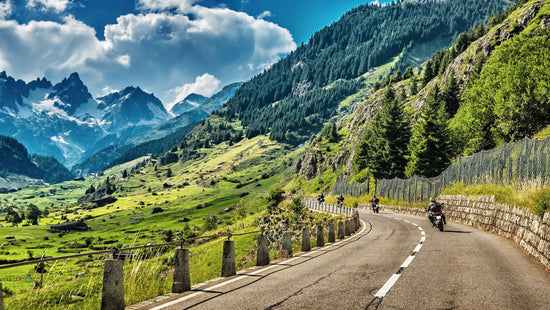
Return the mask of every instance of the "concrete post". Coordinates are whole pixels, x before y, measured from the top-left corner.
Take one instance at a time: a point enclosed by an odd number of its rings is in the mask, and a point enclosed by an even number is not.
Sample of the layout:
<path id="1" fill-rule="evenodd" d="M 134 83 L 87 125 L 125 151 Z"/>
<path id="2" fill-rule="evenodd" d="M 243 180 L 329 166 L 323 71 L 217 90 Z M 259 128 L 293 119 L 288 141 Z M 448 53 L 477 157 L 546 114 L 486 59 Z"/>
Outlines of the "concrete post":
<path id="1" fill-rule="evenodd" d="M 323 225 L 318 225 L 317 228 L 317 246 L 319 247 L 324 246 L 324 232 Z"/>
<path id="2" fill-rule="evenodd" d="M 175 268 L 173 278 L 172 293 L 182 293 L 191 290 L 190 274 L 189 257 L 189 250 L 187 249 L 177 248 L 175 252 Z"/>
<path id="3" fill-rule="evenodd" d="M 290 232 L 286 232 L 283 234 L 282 245 L 283 254 L 290 257 L 292 256 L 292 251 L 293 253 L 292 247 L 292 243 L 291 239 L 292 237 L 292 233 Z"/>
<path id="4" fill-rule="evenodd" d="M 310 231 L 308 227 L 304 227 L 302 231 L 302 243 L 301 250 L 302 252 L 306 252 L 311 250 L 311 236 Z"/>
<path id="5" fill-rule="evenodd" d="M 345 236 L 351 236 L 351 221 L 350 219 L 346 219 L 345 222 Z"/>
<path id="6" fill-rule="evenodd" d="M 103 284 L 101 306 L 101 310 L 125 310 L 124 296 L 123 275 L 123 261 L 119 260 L 109 259 L 105 261 L 103 280 Z"/>
<path id="7" fill-rule="evenodd" d="M 269 256 L 268 240 L 266 234 L 262 233 L 258 236 L 257 253 L 257 259 L 256 266 L 263 266 L 268 265 L 270 261 Z"/>
<path id="8" fill-rule="evenodd" d="M 360 217 L 359 218 L 359 214 L 358 211 L 355 215 L 356 221 L 356 230 L 359 230 L 361 226 Z"/>
<path id="9" fill-rule="evenodd" d="M 225 240 L 223 246 L 222 263 L 221 276 L 223 277 L 227 277 L 232 276 L 236 274 L 235 255 L 234 241 L 230 240 Z"/>
<path id="10" fill-rule="evenodd" d="M 331 220 L 329 223 L 329 227 L 328 242 L 331 243 L 335 242 L 336 238 L 335 237 L 335 226 L 333 222 Z"/>
<path id="11" fill-rule="evenodd" d="M 345 238 L 344 229 L 344 223 L 341 221 L 339 221 L 338 224 L 338 239 L 343 239 Z"/>

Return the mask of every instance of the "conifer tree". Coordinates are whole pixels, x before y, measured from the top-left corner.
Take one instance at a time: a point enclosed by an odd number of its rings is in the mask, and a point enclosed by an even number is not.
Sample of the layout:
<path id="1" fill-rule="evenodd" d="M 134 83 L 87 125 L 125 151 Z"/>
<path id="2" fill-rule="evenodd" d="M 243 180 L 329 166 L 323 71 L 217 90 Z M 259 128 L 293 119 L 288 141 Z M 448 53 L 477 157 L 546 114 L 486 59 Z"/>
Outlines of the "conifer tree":
<path id="1" fill-rule="evenodd" d="M 356 170 L 360 171 L 368 167 L 371 173 L 377 178 L 386 178 L 403 177 L 405 172 L 405 168 L 407 161 L 408 150 L 407 146 L 411 134 L 409 122 L 403 110 L 402 104 L 397 99 L 393 89 L 388 86 L 381 104 L 381 110 L 375 118 L 364 139 L 360 144 L 356 153 L 355 162 Z"/>
<path id="2" fill-rule="evenodd" d="M 460 90 L 454 73 L 451 73 L 450 77 L 447 81 L 441 93 L 441 98 L 445 106 L 446 111 L 450 118 L 454 116 L 458 110 L 460 103 Z"/>
<path id="3" fill-rule="evenodd" d="M 436 176 L 440 173 L 448 166 L 451 156 L 451 149 L 449 143 L 449 135 L 447 127 L 447 123 L 448 117 L 445 111 L 445 107 L 442 103 L 438 86 L 436 85 L 430 92 L 424 106 L 421 117 L 414 125 L 411 139 L 409 145 L 410 156 L 406 171 L 407 178 L 416 175 L 426 177 L 432 177 Z"/>

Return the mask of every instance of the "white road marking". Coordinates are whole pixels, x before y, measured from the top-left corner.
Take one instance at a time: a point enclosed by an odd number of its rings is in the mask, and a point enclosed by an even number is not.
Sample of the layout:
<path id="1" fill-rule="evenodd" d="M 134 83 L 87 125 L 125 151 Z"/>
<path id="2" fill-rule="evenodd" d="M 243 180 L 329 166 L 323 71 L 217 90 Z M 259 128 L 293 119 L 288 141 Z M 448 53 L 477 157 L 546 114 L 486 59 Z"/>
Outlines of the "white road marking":
<path id="1" fill-rule="evenodd" d="M 288 263 L 300 258 L 309 256 L 296 256 L 283 262 L 259 269 L 253 272 L 248 273 L 240 276 L 223 282 L 194 293 L 166 303 L 150 309 L 151 310 L 160 310 L 177 304 L 197 296 L 206 292 L 211 291 L 215 289 L 238 281 L 243 279 L 248 278 L 248 276 L 257 274 Z M 319 249 L 312 252 L 308 252 L 308 254 L 313 254 L 325 249 L 333 247 L 345 241 L 348 241 L 358 236 L 365 231 L 366 227 L 366 223 L 360 219 L 362 223 L 362 228 L 360 232 L 346 239 L 342 239 L 341 241 L 323 247 Z"/>
<path id="2" fill-rule="evenodd" d="M 379 290 L 374 296 L 376 298 L 382 298 L 388 293 L 399 278 L 401 274 L 393 274 L 387 282 Z M 411 224 L 417 227 L 421 234 L 420 242 L 413 251 L 415 254 L 420 251 L 421 248 L 426 239 L 425 231 L 418 224 L 411 222 L 407 220 L 399 219 L 394 217 L 394 218 Z M 401 268 L 407 268 L 416 256 L 412 255 L 408 257 L 400 267 Z"/>
<path id="3" fill-rule="evenodd" d="M 400 276 L 400 274 L 393 274 L 390 278 L 384 285 L 375 295 L 375 297 L 383 298 L 390 290 L 399 278 Z"/>
<path id="4" fill-rule="evenodd" d="M 415 257 L 416 256 L 409 256 L 401 266 L 401 268 L 407 268 L 412 261 Z"/>

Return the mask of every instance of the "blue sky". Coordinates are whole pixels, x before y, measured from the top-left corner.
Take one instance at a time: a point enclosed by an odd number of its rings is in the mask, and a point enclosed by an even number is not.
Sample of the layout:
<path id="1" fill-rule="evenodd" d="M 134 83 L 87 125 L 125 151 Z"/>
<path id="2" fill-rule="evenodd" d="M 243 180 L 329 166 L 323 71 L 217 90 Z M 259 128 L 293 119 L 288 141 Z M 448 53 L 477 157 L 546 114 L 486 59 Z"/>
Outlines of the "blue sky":
<path id="1" fill-rule="evenodd" d="M 26 81 L 45 76 L 54 83 L 76 71 L 95 97 L 131 85 L 140 87 L 154 93 L 168 106 L 192 92 L 208 96 L 231 82 L 247 80 L 293 50 L 302 42 L 306 42 L 313 33 L 330 24 L 351 8 L 372 1 L 344 0 L 179 0 L 0 0 L 0 70 Z"/>

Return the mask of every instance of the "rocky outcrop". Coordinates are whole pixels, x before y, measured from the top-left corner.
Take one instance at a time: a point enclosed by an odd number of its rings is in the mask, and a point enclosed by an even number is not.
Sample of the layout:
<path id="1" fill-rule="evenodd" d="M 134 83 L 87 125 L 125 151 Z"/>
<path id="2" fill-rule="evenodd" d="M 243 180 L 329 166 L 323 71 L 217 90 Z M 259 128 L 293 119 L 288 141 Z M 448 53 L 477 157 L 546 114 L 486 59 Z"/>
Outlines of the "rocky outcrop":
<path id="1" fill-rule="evenodd" d="M 493 196 L 478 196 L 480 197 L 468 196 L 446 195 L 439 197 L 439 201 L 445 204 L 444 212 L 448 221 L 467 225 L 497 234 L 513 241 L 522 247 L 525 251 L 538 259 L 546 268 L 550 268 L 550 213 L 545 213 L 542 218 L 535 215 L 528 209 L 495 202 Z M 419 216 L 427 216 L 423 209 L 398 206 L 391 206 L 381 205 L 381 210 L 397 213 Z M 367 208 L 367 205 L 359 205 L 363 208 Z"/>

